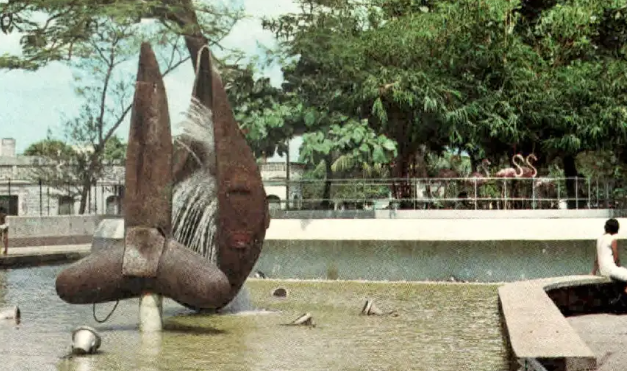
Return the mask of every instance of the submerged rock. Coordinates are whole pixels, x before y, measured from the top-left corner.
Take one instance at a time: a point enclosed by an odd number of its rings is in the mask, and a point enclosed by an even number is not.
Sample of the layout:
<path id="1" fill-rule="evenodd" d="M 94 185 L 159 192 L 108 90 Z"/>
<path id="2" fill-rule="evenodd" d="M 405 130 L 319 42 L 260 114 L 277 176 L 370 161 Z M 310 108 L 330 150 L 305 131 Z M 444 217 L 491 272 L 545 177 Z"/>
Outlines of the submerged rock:
<path id="1" fill-rule="evenodd" d="M 309 313 L 305 313 L 287 325 L 294 326 L 303 326 L 314 327 L 316 326 L 314 322 L 313 321 L 313 316 Z"/>
<path id="2" fill-rule="evenodd" d="M 384 312 L 380 309 L 374 304 L 374 300 L 370 299 L 368 299 L 362 308 L 361 315 L 374 316 L 385 316 L 385 315 L 397 317 L 398 315 L 396 311 Z"/>
<path id="3" fill-rule="evenodd" d="M 272 296 L 284 298 L 288 296 L 288 292 L 287 289 L 283 288 L 277 288 L 272 291 Z"/>

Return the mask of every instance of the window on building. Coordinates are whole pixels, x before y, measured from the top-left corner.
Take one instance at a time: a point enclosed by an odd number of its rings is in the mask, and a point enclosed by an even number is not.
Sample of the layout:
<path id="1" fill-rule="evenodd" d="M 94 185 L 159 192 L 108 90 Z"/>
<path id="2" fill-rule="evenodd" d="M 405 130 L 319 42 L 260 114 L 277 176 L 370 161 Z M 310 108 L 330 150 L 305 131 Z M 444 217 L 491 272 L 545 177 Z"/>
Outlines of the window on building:
<path id="1" fill-rule="evenodd" d="M 0 195 L 0 206 L 7 210 L 8 215 L 18 215 L 18 196 L 16 195 Z"/>
<path id="2" fill-rule="evenodd" d="M 279 197 L 275 195 L 268 195 L 267 197 L 269 210 L 270 209 L 281 209 L 281 201 Z"/>
<path id="3" fill-rule="evenodd" d="M 293 198 L 293 202 L 292 207 L 297 209 L 301 209 L 302 207 L 302 200 L 299 195 L 294 195 Z"/>
<path id="4" fill-rule="evenodd" d="M 108 196 L 106 200 L 106 214 L 109 215 L 120 215 L 121 213 L 121 198 L 117 196 Z"/>
<path id="5" fill-rule="evenodd" d="M 73 215 L 74 213 L 74 205 L 75 203 L 73 197 L 69 196 L 61 196 L 58 200 L 59 205 L 58 206 L 58 214 L 61 215 Z"/>

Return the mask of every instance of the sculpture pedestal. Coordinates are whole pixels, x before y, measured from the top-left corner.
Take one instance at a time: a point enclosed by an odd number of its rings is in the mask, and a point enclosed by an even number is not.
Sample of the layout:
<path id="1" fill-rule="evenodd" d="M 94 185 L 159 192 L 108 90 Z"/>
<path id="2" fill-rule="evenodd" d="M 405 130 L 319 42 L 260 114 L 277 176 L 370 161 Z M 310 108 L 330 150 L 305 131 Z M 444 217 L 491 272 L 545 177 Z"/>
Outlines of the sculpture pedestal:
<path id="1" fill-rule="evenodd" d="M 145 332 L 152 332 L 161 331 L 163 327 L 162 311 L 163 305 L 163 296 L 151 293 L 146 293 L 140 297 L 139 308 L 139 317 L 140 331 Z"/>

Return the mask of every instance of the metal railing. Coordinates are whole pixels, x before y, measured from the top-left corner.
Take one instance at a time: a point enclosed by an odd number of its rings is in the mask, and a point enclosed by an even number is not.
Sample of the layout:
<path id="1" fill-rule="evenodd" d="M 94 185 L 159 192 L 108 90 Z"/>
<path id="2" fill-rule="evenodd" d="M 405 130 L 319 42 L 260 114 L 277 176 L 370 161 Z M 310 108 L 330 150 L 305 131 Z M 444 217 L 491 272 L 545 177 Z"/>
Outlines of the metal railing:
<path id="1" fill-rule="evenodd" d="M 273 201 L 291 208 L 312 208 L 323 203 L 332 204 L 334 208 L 396 208 L 404 203 L 404 208 L 421 209 L 594 209 L 619 208 L 622 204 L 625 198 L 620 184 L 615 180 L 590 179 L 584 178 L 491 178 L 419 178 L 397 179 L 355 179 L 307 180 L 289 181 L 290 191 L 298 190 L 301 196 L 296 200 L 290 196 L 289 206 L 282 195 L 271 195 Z M 266 185 L 285 185 L 285 181 L 265 181 Z M 325 183 L 328 183 L 330 198 L 323 197 Z"/>
<path id="2" fill-rule="evenodd" d="M 331 209 L 335 210 L 412 209 L 463 209 L 467 210 L 510 209 L 626 209 L 627 199 L 623 182 L 615 180 L 576 178 L 444 178 L 360 179 L 302 179 L 294 180 L 276 179 L 263 181 L 272 208 L 308 210 Z M 0 181 L 0 204 L 12 214 L 43 215 L 76 214 L 79 200 L 79 188 L 72 184 L 50 185 L 42 181 L 19 181 L 5 179 Z M 120 213 L 122 206 L 123 182 L 99 182 L 87 191 L 86 213 L 97 214 Z"/>

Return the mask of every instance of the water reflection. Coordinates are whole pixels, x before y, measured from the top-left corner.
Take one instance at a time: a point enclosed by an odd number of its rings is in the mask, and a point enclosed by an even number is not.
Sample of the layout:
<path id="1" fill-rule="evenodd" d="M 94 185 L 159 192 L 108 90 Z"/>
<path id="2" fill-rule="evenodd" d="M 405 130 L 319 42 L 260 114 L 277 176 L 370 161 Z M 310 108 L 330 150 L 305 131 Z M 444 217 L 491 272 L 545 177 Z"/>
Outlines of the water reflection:
<path id="1" fill-rule="evenodd" d="M 61 361 L 60 369 L 67 371 L 94 371 L 99 369 L 96 366 L 97 355 L 88 355 L 90 356 L 72 357 L 67 357 Z"/>

